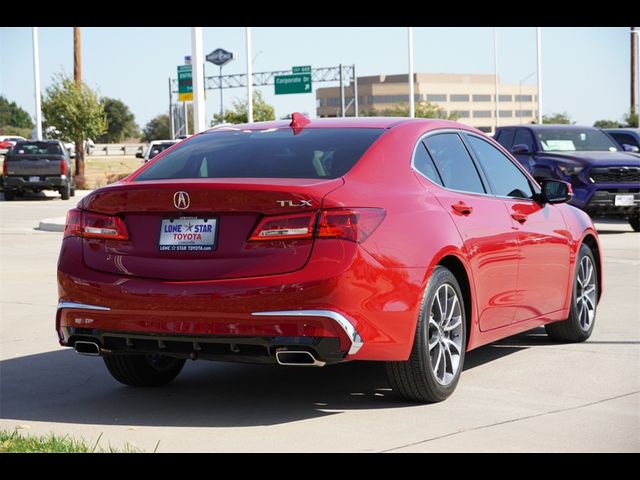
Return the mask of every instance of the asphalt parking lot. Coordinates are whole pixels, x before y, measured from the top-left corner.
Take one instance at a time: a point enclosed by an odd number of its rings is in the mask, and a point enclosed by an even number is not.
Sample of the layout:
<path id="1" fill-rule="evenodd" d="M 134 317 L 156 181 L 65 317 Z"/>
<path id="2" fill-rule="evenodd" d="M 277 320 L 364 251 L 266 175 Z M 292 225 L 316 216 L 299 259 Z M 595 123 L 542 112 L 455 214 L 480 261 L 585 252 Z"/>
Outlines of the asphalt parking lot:
<path id="1" fill-rule="evenodd" d="M 0 201 L 0 428 L 32 433 L 70 434 L 93 442 L 101 435 L 100 445 L 121 448 L 127 443 L 144 450 L 173 451 L 337 451 L 379 452 L 532 451 L 640 451 L 640 235 L 623 222 L 596 223 L 604 249 L 605 289 L 593 335 L 587 343 L 567 345 L 550 343 L 542 328 L 469 352 L 457 392 L 445 402 L 433 405 L 410 405 L 393 398 L 381 363 L 353 363 L 318 369 L 189 362 L 178 379 L 167 387 L 146 390 L 124 387 L 113 380 L 99 358 L 84 357 L 58 345 L 53 324 L 57 302 L 56 264 L 62 233 L 38 231 L 37 227 L 41 219 L 64 216 L 76 201 L 63 201 L 51 194 L 34 196 L 12 202 Z"/>

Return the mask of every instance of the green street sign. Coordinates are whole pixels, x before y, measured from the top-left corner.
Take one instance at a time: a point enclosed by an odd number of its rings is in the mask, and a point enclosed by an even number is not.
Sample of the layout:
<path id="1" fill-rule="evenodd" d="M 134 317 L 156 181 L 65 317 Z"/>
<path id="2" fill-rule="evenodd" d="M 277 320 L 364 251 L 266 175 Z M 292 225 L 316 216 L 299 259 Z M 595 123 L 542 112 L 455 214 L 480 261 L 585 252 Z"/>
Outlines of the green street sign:
<path id="1" fill-rule="evenodd" d="M 311 71 L 312 69 L 310 65 L 306 66 L 296 66 L 292 67 L 292 72 L 293 74 L 306 73 L 311 73 Z"/>
<path id="2" fill-rule="evenodd" d="M 312 85 L 311 74 L 294 74 L 290 75 L 276 76 L 274 80 L 275 82 L 275 95 L 284 94 L 312 93 Z"/>
<path id="3" fill-rule="evenodd" d="M 177 67 L 178 87 L 178 101 L 193 101 L 192 71 L 192 65 L 181 65 Z"/>

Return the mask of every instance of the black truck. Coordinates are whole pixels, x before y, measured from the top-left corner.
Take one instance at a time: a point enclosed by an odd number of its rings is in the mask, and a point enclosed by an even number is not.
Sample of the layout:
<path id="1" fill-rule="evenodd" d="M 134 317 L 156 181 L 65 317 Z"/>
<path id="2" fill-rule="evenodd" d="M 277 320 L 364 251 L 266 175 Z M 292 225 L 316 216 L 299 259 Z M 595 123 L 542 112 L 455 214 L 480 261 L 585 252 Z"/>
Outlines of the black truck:
<path id="1" fill-rule="evenodd" d="M 3 186 L 5 200 L 10 201 L 14 199 L 16 195 L 22 195 L 25 191 L 38 192 L 45 190 L 57 190 L 64 201 L 75 195 L 75 183 L 70 156 L 63 143 L 57 140 L 44 140 L 42 141 L 26 141 L 18 142 L 5 156 L 3 167 Z"/>

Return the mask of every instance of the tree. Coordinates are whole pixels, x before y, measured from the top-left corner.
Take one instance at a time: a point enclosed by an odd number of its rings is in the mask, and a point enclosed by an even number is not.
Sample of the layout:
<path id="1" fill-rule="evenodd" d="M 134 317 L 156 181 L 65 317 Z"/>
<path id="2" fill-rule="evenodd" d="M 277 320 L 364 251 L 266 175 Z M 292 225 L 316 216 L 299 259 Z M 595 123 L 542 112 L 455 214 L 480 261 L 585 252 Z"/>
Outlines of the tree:
<path id="1" fill-rule="evenodd" d="M 441 107 L 435 104 L 433 104 L 427 101 L 420 101 L 415 104 L 415 118 L 433 118 L 455 120 L 459 117 L 454 113 L 447 115 L 446 111 Z M 409 117 L 409 103 L 402 103 L 383 110 L 376 114 L 380 116 L 392 116 Z"/>
<path id="2" fill-rule="evenodd" d="M 623 117 L 623 119 L 625 124 L 624 126 L 626 127 L 637 128 L 639 127 L 639 117 L 637 112 L 631 112 L 627 114 Z"/>
<path id="3" fill-rule="evenodd" d="M 618 128 L 622 126 L 618 121 L 609 120 L 603 119 L 604 120 L 599 120 L 594 123 L 594 127 L 601 128 Z"/>
<path id="4" fill-rule="evenodd" d="M 273 106 L 269 104 L 264 100 L 260 91 L 253 92 L 253 120 L 257 122 L 264 121 L 275 120 L 275 111 Z M 244 123 L 248 122 L 248 100 L 242 101 L 235 99 L 232 104 L 232 108 L 224 112 L 224 122 L 233 124 Z M 215 114 L 210 124 L 212 126 L 221 123 L 222 118 L 219 114 Z"/>
<path id="5" fill-rule="evenodd" d="M 47 125 L 56 128 L 60 140 L 71 142 L 80 139 L 97 138 L 107 130 L 107 124 L 103 105 L 94 91 L 84 83 L 80 89 L 71 77 L 59 73 L 54 75 L 52 84 L 46 91 L 42 104 L 42 111 Z M 84 183 L 84 149 L 80 148 L 76 153 L 76 183 L 80 185 Z"/>
<path id="6" fill-rule="evenodd" d="M 544 115 L 542 121 L 543 124 L 576 124 L 571 119 L 568 113 L 564 112 L 562 113 L 554 113 L 550 115 Z"/>
<path id="7" fill-rule="evenodd" d="M 138 126 L 135 121 L 135 116 L 129 109 L 129 107 L 120 100 L 106 97 L 102 99 L 104 105 L 104 109 L 107 121 L 107 131 L 96 140 L 99 143 L 115 143 L 123 141 L 125 139 L 140 136 L 140 131 Z"/>
<path id="8" fill-rule="evenodd" d="M 150 120 L 143 129 L 143 139 L 147 142 L 155 140 L 167 139 L 171 138 L 171 133 L 170 118 L 168 114 L 161 114 Z"/>
<path id="9" fill-rule="evenodd" d="M 0 96 L 0 126 L 9 126 L 26 129 L 33 129 L 34 124 L 29 114 L 14 102 L 9 102 L 7 98 L 1 95 Z"/>

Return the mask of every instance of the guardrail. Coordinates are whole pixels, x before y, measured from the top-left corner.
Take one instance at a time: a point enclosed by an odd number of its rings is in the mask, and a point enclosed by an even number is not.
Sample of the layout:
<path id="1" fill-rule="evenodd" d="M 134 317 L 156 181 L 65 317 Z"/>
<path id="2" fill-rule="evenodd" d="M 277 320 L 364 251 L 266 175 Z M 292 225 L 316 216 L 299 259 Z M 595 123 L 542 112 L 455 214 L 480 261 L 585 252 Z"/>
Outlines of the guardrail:
<path id="1" fill-rule="evenodd" d="M 147 147 L 147 144 L 96 144 L 90 148 L 90 155 L 92 156 L 127 155 L 133 156 L 138 153 L 144 153 Z"/>

